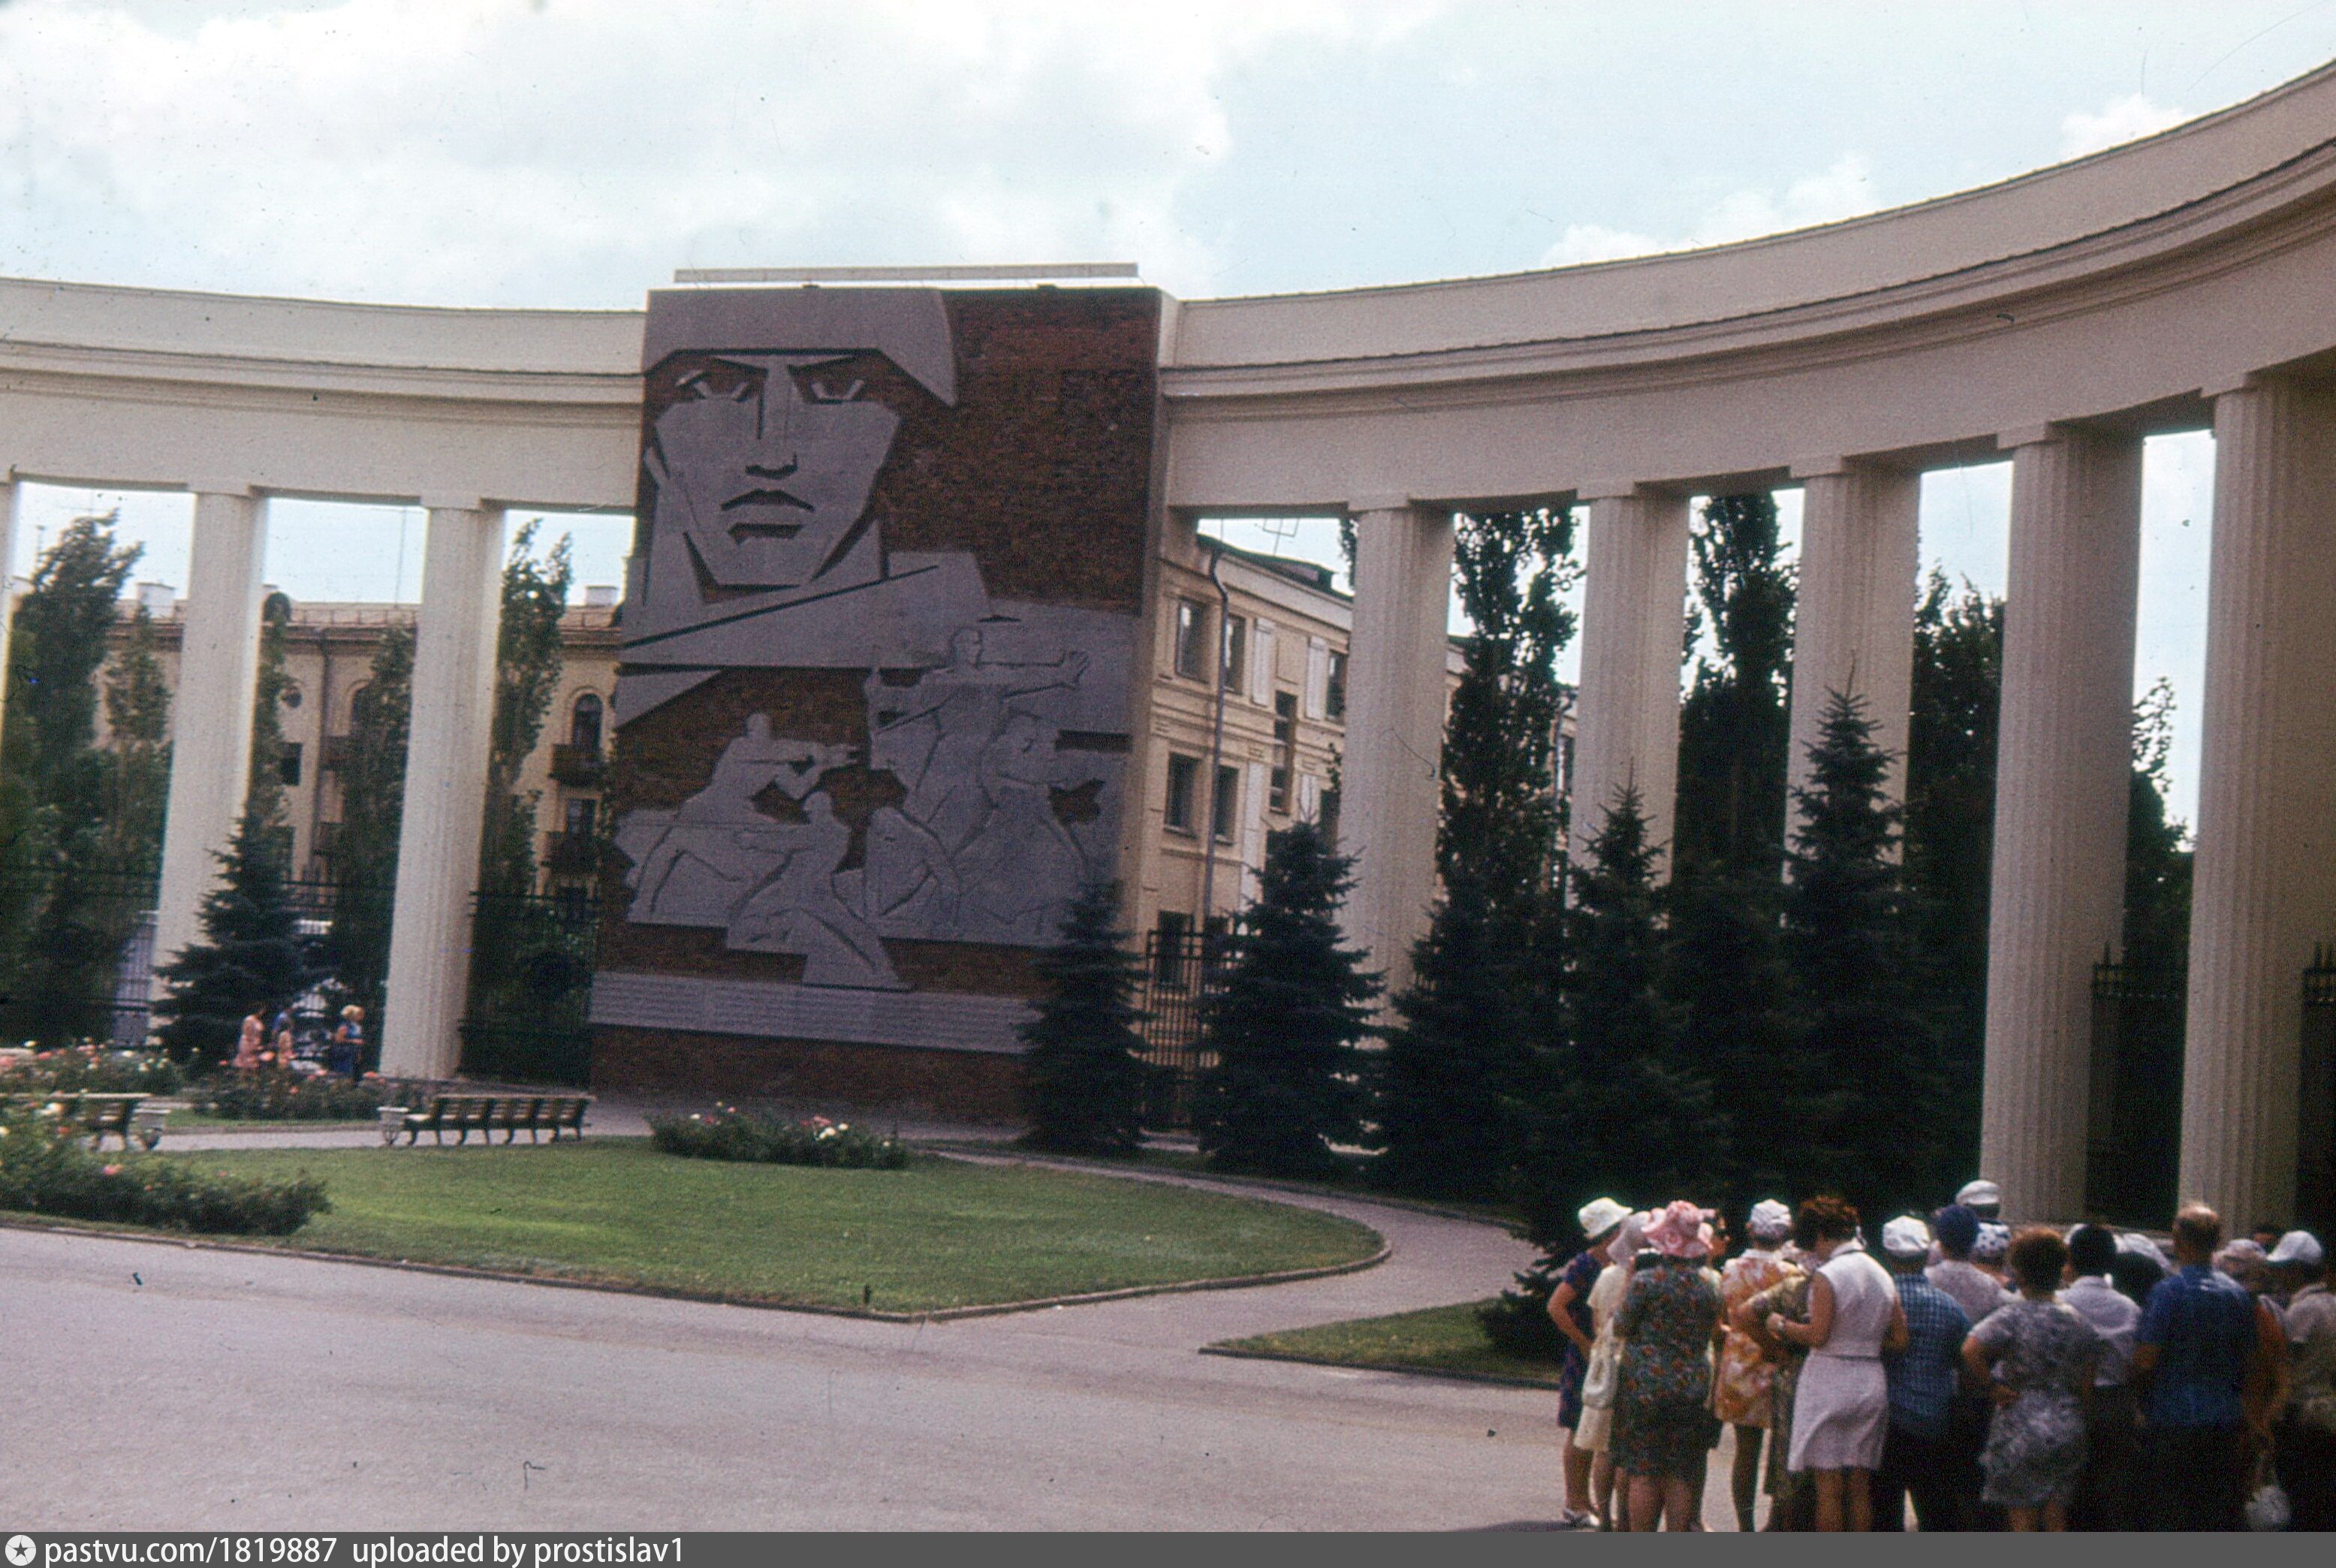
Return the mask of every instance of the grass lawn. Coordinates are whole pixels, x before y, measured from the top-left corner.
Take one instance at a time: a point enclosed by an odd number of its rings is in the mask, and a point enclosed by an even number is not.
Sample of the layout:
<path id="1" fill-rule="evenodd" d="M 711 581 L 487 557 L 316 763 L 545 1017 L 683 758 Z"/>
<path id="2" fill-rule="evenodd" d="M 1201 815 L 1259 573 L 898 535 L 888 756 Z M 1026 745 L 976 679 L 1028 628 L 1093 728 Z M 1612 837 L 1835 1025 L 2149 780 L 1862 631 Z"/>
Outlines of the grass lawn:
<path id="1" fill-rule="evenodd" d="M 282 1244 L 297 1248 L 706 1292 L 767 1303 L 858 1307 L 917 1311 L 1351 1262 L 1374 1254 L 1381 1239 L 1366 1226 L 1320 1213 L 1212 1193 L 1064 1172 L 985 1166 L 921 1155 L 904 1172 L 850 1171 L 693 1160 L 657 1154 L 645 1140 L 597 1139 L 534 1147 L 238 1151 L 180 1155 L 189 1164 L 245 1174 L 310 1174 L 324 1179 L 334 1207 Z"/>
<path id="2" fill-rule="evenodd" d="M 1348 1320 L 1312 1328 L 1219 1342 L 1212 1350 L 1344 1366 L 1461 1374 L 1555 1386 L 1559 1369 L 1552 1364 L 1514 1357 L 1494 1348 L 1484 1337 L 1475 1315 L 1484 1302 L 1470 1302 L 1382 1317 Z"/>
<path id="3" fill-rule="evenodd" d="M 272 1119 L 225 1117 L 190 1108 L 178 1108 L 167 1113 L 164 1125 L 167 1130 L 275 1130 L 328 1131 L 376 1129 L 379 1124 L 377 1118 L 329 1120 L 320 1119 Z"/>

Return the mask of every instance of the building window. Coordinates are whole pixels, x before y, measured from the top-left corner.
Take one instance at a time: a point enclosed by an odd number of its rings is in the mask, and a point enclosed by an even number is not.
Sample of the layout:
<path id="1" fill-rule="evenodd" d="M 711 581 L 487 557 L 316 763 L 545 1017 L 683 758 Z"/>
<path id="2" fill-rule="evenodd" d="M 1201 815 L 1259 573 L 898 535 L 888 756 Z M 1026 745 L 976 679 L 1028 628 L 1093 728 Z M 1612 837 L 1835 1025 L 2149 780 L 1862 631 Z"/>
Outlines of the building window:
<path id="1" fill-rule="evenodd" d="M 1226 690 L 1240 690 L 1245 686 L 1247 623 L 1243 617 L 1229 616 L 1224 617 L 1220 665 L 1220 682 Z"/>
<path id="2" fill-rule="evenodd" d="M 598 801 L 592 798 L 570 798 L 565 802 L 564 831 L 571 840 L 589 839 L 593 833 L 596 826 Z"/>
<path id="3" fill-rule="evenodd" d="M 578 750 L 597 754 L 600 748 L 604 709 L 602 701 L 597 695 L 587 693 L 577 697 L 571 711 L 569 744 Z"/>
<path id="4" fill-rule="evenodd" d="M 1177 676 L 1194 680 L 1205 679 L 1204 649 L 1206 609 L 1195 600 L 1179 599 L 1176 609 L 1175 628 L 1174 667 Z"/>
<path id="5" fill-rule="evenodd" d="M 1286 815 L 1290 811 L 1290 770 L 1285 766 L 1276 766 L 1270 770 L 1269 776 L 1269 809 L 1274 813 Z"/>
<path id="6" fill-rule="evenodd" d="M 1212 828 L 1214 838 L 1221 842 L 1233 842 L 1238 803 L 1239 769 L 1229 765 L 1222 765 L 1217 770 L 1212 817 Z"/>
<path id="7" fill-rule="evenodd" d="M 1197 758 L 1172 754 L 1169 758 L 1164 818 L 1166 826 L 1172 830 L 1190 833 L 1195 831 L 1195 806 L 1200 764 Z"/>
<path id="8" fill-rule="evenodd" d="M 1338 841 L 1340 805 L 1340 791 L 1332 788 L 1323 791 L 1319 816 L 1320 835 L 1326 843 L 1335 849 Z"/>
<path id="9" fill-rule="evenodd" d="M 303 750 L 301 742 L 280 742 L 278 756 L 278 774 L 281 784 L 287 787 L 297 787 L 302 783 Z"/>
<path id="10" fill-rule="evenodd" d="M 1164 987 L 1180 989 L 1186 989 L 1188 965 L 1186 956 L 1191 922 L 1190 917 L 1184 913 L 1163 911 L 1157 917 L 1153 946 L 1153 971 L 1156 981 Z"/>
<path id="11" fill-rule="evenodd" d="M 1325 700 L 1325 716 L 1333 721 L 1343 721 L 1346 711 L 1348 656 L 1343 650 L 1333 650 L 1330 654 Z"/>

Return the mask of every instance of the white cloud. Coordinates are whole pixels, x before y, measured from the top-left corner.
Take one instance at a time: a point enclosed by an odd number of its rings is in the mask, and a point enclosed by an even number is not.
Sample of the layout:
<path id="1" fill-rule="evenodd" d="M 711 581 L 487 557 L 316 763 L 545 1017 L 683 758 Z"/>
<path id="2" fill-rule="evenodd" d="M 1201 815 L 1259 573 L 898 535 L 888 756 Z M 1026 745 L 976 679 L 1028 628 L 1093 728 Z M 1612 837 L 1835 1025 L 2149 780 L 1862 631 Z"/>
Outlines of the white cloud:
<path id="1" fill-rule="evenodd" d="M 1558 267 L 1711 246 L 1831 222 L 1874 210 L 1879 205 L 1872 182 L 1870 161 L 1859 153 L 1845 153 L 1828 168 L 1790 182 L 1780 194 L 1772 187 L 1749 187 L 1732 192 L 1708 209 L 1689 232 L 1669 239 L 1594 224 L 1569 224 L 1562 238 L 1543 255 L 1542 266 Z"/>
<path id="2" fill-rule="evenodd" d="M 2142 93 L 2136 93 L 2109 102 L 2098 114 L 2078 111 L 2068 113 L 2061 122 L 2060 159 L 2073 159 L 2156 133 L 2192 117 L 2188 111 L 2157 105 Z"/>
<path id="3" fill-rule="evenodd" d="M 1219 83 L 1266 49 L 1300 40 L 1387 48 L 1427 14 L 1421 6 L 1353 14 L 1328 0 L 1189 0 L 1170 11 L 1130 6 L 1105 14 L 1064 0 L 978 6 L 889 0 L 848 5 L 738 6 L 725 0 L 345 0 L 217 7 L 25 0 L 0 8 L 0 273 L 219 288 L 471 303 L 626 304 L 676 266 L 1113 258 L 1141 259 L 1150 279 L 1187 293 L 1206 290 L 1217 258 L 1174 219 L 1179 196 L 1224 158 L 1232 140 Z"/>

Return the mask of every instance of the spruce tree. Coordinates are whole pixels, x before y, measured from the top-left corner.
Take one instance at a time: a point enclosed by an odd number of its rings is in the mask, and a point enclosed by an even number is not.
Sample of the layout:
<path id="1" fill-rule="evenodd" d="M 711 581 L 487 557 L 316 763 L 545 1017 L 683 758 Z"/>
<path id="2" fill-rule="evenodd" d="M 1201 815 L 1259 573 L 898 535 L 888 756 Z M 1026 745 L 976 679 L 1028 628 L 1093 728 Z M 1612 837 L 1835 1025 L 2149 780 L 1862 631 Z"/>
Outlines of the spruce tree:
<path id="1" fill-rule="evenodd" d="M 291 600 L 280 592 L 271 592 L 263 602 L 255 693 L 245 815 L 288 839 L 283 766 L 286 749 L 282 728 L 282 701 L 292 682 L 286 657 L 286 643 L 293 614 Z"/>
<path id="2" fill-rule="evenodd" d="M 1684 1049 L 1681 1015 L 1661 992 L 1664 942 L 1655 872 L 1659 850 L 1649 842 L 1641 797 L 1628 787 L 1618 794 L 1572 877 L 1562 990 L 1562 1035 L 1540 1053 L 1532 1141 L 1518 1193 L 1529 1235 L 1543 1255 L 1485 1316 L 1486 1329 L 1499 1342 L 1522 1349 L 1552 1348 L 1541 1327 L 1558 1265 L 1582 1243 L 1573 1213 L 1593 1195 L 1620 1195 L 1650 1203 L 1712 1192 L 1728 1166 L 1728 1129 L 1708 1082 Z"/>
<path id="3" fill-rule="evenodd" d="M 1451 705 L 1444 748 L 1437 861 L 1443 895 L 1414 954 L 1414 984 L 1394 1000 L 1399 1019 L 1378 1062 L 1377 1115 L 1384 1151 L 1372 1171 L 1380 1184 L 1421 1196 L 1491 1201 L 1509 1193 L 1524 1142 L 1518 1105 L 1529 1092 L 1533 1042 L 1546 1027 L 1558 904 L 1552 857 L 1558 823 L 1552 766 L 1562 698 L 1554 662 L 1573 632 L 1573 619 L 1558 598 L 1571 577 L 1572 514 L 1546 510 L 1458 520 L 1455 566 L 1463 609 L 1473 627 Z"/>
<path id="4" fill-rule="evenodd" d="M 1126 933 L 1115 929 L 1120 898 L 1115 885 L 1097 883 L 1083 889 L 1067 910 L 1056 945 L 1037 956 L 1037 966 L 1046 988 L 1023 1027 L 1026 1105 L 1030 1125 L 1021 1142 L 1030 1147 L 1068 1154 L 1123 1155 L 1134 1154 L 1140 1145 L 1146 1094 L 1153 1076 L 1136 1025 L 1144 1015 L 1134 1000 L 1141 984 L 1141 962 L 1126 949 Z"/>
<path id="5" fill-rule="evenodd" d="M 1369 1005 L 1381 989 L 1378 979 L 1363 970 L 1364 953 L 1344 945 L 1337 917 L 1350 882 L 1350 860 L 1330 852 L 1314 823 L 1301 822 L 1270 838 L 1258 901 L 1241 916 L 1222 983 L 1205 1007 L 1201 1048 L 1217 1058 L 1196 1085 L 1195 1123 L 1201 1148 L 1217 1169 L 1280 1175 L 1320 1175 L 1337 1168 L 1331 1144 L 1354 1139 L 1360 1130 L 1359 1042 L 1370 1030 Z"/>
<path id="6" fill-rule="evenodd" d="M 223 878 L 205 899 L 200 913 L 202 937 L 161 969 L 167 994 L 157 1005 L 163 1047 L 178 1062 L 216 1064 L 232 1056 L 243 1016 L 287 1005 L 316 979 L 297 925 L 296 912 L 287 899 L 280 833 L 248 813 L 239 823 L 228 852 L 219 856 Z"/>
<path id="7" fill-rule="evenodd" d="M 1916 952 L 1898 860 L 1901 813 L 1883 792 L 1888 757 L 1875 744 L 1863 700 L 1837 691 L 1828 695 L 1819 738 L 1811 747 L 1811 784 L 1795 794 L 1798 813 L 1784 906 L 1785 949 L 1796 995 L 1796 1071 L 1786 1086 L 1786 1116 L 1801 1135 L 1791 1144 L 1802 1190 L 1821 1186 L 1844 1192 L 1871 1213 L 1931 1202 L 1949 1173 L 1943 1155 L 1952 1130 L 1939 1125 L 1941 1078 L 1934 1039 L 1914 983 Z"/>

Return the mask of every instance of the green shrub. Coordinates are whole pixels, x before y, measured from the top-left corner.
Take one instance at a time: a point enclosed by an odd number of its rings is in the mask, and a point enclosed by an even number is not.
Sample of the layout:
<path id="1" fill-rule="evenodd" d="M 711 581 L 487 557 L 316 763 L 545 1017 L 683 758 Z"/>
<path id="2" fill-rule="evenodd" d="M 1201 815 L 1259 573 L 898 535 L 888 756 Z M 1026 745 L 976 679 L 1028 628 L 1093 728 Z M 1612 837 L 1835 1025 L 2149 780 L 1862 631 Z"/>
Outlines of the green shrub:
<path id="1" fill-rule="evenodd" d="M 744 1162 L 852 1168 L 898 1170 L 908 1164 L 907 1146 L 897 1138 L 875 1135 L 820 1116 L 793 1122 L 717 1105 L 711 1113 L 650 1116 L 652 1143 L 661 1152 L 686 1157 Z"/>
<path id="2" fill-rule="evenodd" d="M 173 1094 L 181 1089 L 184 1081 L 178 1066 L 157 1051 L 112 1049 L 90 1041 L 73 1046 L 37 1052 L 0 1068 L 0 1093 L 31 1095 L 62 1092 Z"/>
<path id="3" fill-rule="evenodd" d="M 287 1235 L 330 1206 L 322 1183 L 307 1176 L 277 1182 L 198 1172 L 175 1160 L 151 1155 L 127 1156 L 110 1164 L 85 1145 L 76 1129 L 36 1112 L 0 1111 L 0 1208 L 65 1218 L 131 1223 L 198 1232 Z"/>
<path id="4" fill-rule="evenodd" d="M 304 1075 L 281 1068 L 223 1072 L 204 1082 L 194 1094 L 196 1109 L 227 1120 L 285 1120 L 371 1121 L 384 1102 L 387 1086 L 378 1076 L 355 1081 L 334 1075 Z"/>

